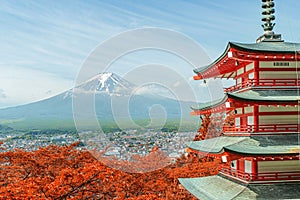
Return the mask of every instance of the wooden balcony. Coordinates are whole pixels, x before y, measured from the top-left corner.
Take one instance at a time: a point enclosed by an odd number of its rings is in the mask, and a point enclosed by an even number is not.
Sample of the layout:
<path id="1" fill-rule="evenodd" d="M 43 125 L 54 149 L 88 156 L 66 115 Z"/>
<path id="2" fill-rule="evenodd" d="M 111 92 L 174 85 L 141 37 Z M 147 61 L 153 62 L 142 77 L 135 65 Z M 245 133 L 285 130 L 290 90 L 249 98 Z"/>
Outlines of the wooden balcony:
<path id="1" fill-rule="evenodd" d="M 250 182 L 258 182 L 256 183 L 263 182 L 269 182 L 288 181 L 300 181 L 300 171 L 282 172 L 276 172 L 256 173 L 248 173 L 230 168 L 228 167 L 223 167 L 220 171 L 221 174 L 231 178 L 240 180 L 240 181 L 249 183 Z"/>
<path id="2" fill-rule="evenodd" d="M 233 86 L 225 89 L 225 92 L 231 92 L 247 88 L 259 86 L 266 87 L 277 87 L 275 86 L 282 87 L 292 87 L 299 86 L 300 84 L 300 80 L 294 79 L 263 79 L 257 80 L 253 79 L 249 79 L 249 80 L 239 84 Z"/>
<path id="3" fill-rule="evenodd" d="M 300 129 L 300 125 L 298 124 L 274 124 L 270 125 L 257 125 L 259 126 L 250 125 L 238 127 L 230 126 L 224 126 L 223 129 L 224 132 L 235 132 L 233 133 L 240 132 L 244 133 L 263 132 L 299 132 Z"/>

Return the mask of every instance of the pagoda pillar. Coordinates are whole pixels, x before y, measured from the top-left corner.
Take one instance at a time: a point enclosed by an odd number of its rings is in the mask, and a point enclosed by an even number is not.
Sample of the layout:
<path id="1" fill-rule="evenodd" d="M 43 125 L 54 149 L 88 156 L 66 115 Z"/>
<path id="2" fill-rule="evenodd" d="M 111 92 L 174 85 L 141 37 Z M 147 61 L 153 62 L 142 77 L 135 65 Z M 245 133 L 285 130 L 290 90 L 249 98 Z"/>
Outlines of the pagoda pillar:
<path id="1" fill-rule="evenodd" d="M 255 86 L 259 85 L 259 62 L 260 61 L 256 60 L 254 62 L 254 84 Z"/>
<path id="2" fill-rule="evenodd" d="M 253 115 L 255 116 L 253 116 L 254 122 L 254 132 L 259 132 L 259 107 L 258 105 L 254 105 Z"/>
<path id="3" fill-rule="evenodd" d="M 237 160 L 238 164 L 237 165 L 237 169 L 242 172 L 245 172 L 245 166 L 244 161 L 245 163 L 244 158 L 242 158 Z"/>
<path id="4" fill-rule="evenodd" d="M 252 160 L 252 181 L 257 179 L 257 169 L 258 167 L 257 160 L 258 159 L 254 158 Z"/>

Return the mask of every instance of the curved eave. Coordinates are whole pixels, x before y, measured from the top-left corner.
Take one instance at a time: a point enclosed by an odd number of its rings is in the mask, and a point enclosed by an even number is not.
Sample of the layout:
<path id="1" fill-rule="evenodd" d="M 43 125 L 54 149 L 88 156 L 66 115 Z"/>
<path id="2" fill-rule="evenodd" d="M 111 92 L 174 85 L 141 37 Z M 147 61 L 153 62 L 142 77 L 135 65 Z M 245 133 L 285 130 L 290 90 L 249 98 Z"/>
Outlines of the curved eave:
<path id="1" fill-rule="evenodd" d="M 217 59 L 212 63 L 206 66 L 199 68 L 197 68 L 193 70 L 195 74 L 200 74 L 204 72 L 217 64 L 223 59 L 226 57 L 230 49 L 230 42 L 229 42 L 225 50 L 218 59 Z"/>
<path id="2" fill-rule="evenodd" d="M 234 52 L 240 52 L 249 53 L 254 55 L 259 53 L 265 57 L 269 57 L 265 54 L 269 54 L 274 60 L 274 56 L 278 55 L 291 55 L 289 59 L 294 60 L 300 58 L 300 43 L 276 42 L 265 42 L 245 44 L 232 42 L 229 42 L 225 50 L 218 59 L 217 59 L 212 63 L 205 67 L 197 68 L 193 70 L 195 74 L 198 74 L 193 78 L 196 80 L 204 79 L 214 77 L 219 77 L 223 78 L 225 76 L 230 79 L 231 75 L 230 72 L 234 71 L 236 67 L 235 64 L 236 60 L 239 60 L 239 62 L 246 62 L 243 64 L 250 64 L 249 59 L 252 60 L 250 55 L 250 57 L 244 61 L 244 58 L 239 58 Z M 233 52 L 230 57 L 228 55 L 229 52 Z M 295 53 L 297 55 L 295 58 Z"/>
<path id="3" fill-rule="evenodd" d="M 192 105 L 191 109 L 196 112 L 208 110 L 215 108 L 217 108 L 217 107 L 222 105 L 227 101 L 228 97 L 226 94 L 222 99 L 219 99 L 208 103 L 204 103 L 200 104 L 196 107 L 193 107 Z"/>
<path id="4" fill-rule="evenodd" d="M 260 98 L 262 99 L 256 98 L 246 98 L 230 94 L 228 94 L 228 98 L 229 98 L 241 101 L 248 102 L 271 102 L 283 104 L 286 103 L 296 103 L 299 101 L 296 99 L 289 99 L 285 98 L 281 99 L 268 99 Z"/>
<path id="5" fill-rule="evenodd" d="M 237 150 L 231 149 L 227 147 L 224 147 L 224 152 L 232 153 L 233 154 L 243 155 L 256 156 L 292 156 L 299 155 L 300 152 L 291 152 L 287 151 L 275 152 L 271 151 L 267 152 L 262 152 L 254 151 L 246 149 L 242 150 Z"/>
<path id="6" fill-rule="evenodd" d="M 297 94 L 297 90 L 284 90 L 286 91 L 278 90 L 271 91 L 267 90 L 249 90 L 242 93 L 226 93 L 223 98 L 212 102 L 200 104 L 196 107 L 191 107 L 192 111 L 191 115 L 197 115 L 214 113 L 232 109 L 233 108 L 227 107 L 226 102 L 233 102 L 237 105 L 239 103 L 243 104 L 246 103 L 250 104 L 273 105 L 297 105 L 300 99 L 300 98 Z"/>
<path id="7" fill-rule="evenodd" d="M 278 91 L 274 90 L 275 91 L 259 90 L 248 90 L 248 91 L 241 93 L 227 93 L 228 98 L 233 99 L 244 102 L 258 102 L 284 104 L 286 103 L 297 104 L 300 98 L 299 97 L 297 93 L 297 90 L 287 90 L 283 91 L 279 90 Z"/>
<path id="8" fill-rule="evenodd" d="M 187 145 L 190 149 L 210 154 L 220 154 L 226 152 L 239 155 L 265 156 L 272 156 L 295 155 L 299 155 L 300 151 L 300 144 L 298 144 L 298 134 L 291 134 L 293 135 L 269 136 L 242 137 L 237 137 L 223 136 L 206 140 L 196 141 L 192 142 L 188 142 Z"/>
<path id="9" fill-rule="evenodd" d="M 224 146 L 225 146 L 237 143 L 245 139 L 247 137 L 229 137 L 223 136 L 225 137 L 219 137 L 205 140 L 189 142 L 186 143 L 187 145 L 190 149 L 205 153 L 214 154 L 220 154 L 224 152 Z"/>

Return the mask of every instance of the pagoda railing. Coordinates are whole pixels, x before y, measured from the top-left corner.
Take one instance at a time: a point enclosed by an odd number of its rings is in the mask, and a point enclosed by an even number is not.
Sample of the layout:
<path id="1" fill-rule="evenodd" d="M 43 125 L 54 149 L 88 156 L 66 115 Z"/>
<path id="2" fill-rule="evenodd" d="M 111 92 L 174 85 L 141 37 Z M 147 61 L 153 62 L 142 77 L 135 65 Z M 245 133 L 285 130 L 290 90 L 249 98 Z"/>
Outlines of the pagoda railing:
<path id="1" fill-rule="evenodd" d="M 224 126 L 223 129 L 224 132 L 250 132 L 248 133 L 257 132 L 298 132 L 299 128 L 300 130 L 300 125 L 298 124 L 270 124 L 266 125 L 257 125 L 259 126 L 251 125 L 237 127 L 233 126 Z"/>
<path id="2" fill-rule="evenodd" d="M 238 170 L 228 167 L 223 167 L 220 171 L 223 175 L 239 179 L 245 182 L 258 181 L 288 181 L 295 180 L 300 181 L 300 171 L 282 172 L 274 172 L 254 173 L 248 173 Z"/>
<path id="3" fill-rule="evenodd" d="M 296 86 L 300 85 L 300 80 L 296 79 L 260 79 L 258 80 L 254 79 L 250 79 L 246 81 L 235 85 L 231 87 L 225 89 L 225 92 L 230 92 L 246 88 L 250 87 L 259 86 L 266 86 L 264 87 L 271 86 Z"/>

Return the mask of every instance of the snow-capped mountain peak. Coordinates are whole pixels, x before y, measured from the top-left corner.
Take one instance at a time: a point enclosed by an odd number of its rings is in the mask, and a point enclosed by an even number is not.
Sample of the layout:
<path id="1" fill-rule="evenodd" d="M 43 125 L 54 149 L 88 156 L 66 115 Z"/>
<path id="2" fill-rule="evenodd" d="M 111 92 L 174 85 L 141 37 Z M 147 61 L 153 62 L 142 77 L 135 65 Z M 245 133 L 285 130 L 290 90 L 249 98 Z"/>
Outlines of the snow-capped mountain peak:
<path id="1" fill-rule="evenodd" d="M 121 77 L 113 73 L 109 72 L 103 72 L 105 73 L 100 73 L 85 82 L 77 87 L 77 88 L 82 90 L 85 92 L 89 92 L 106 93 L 110 95 L 116 95 L 125 94 L 132 90 L 135 86 Z"/>
<path id="2" fill-rule="evenodd" d="M 110 77 L 112 77 L 113 74 L 108 72 L 106 73 L 102 73 L 99 77 L 98 79 L 99 83 L 100 89 L 101 91 L 104 87 L 105 88 L 106 83 Z"/>

